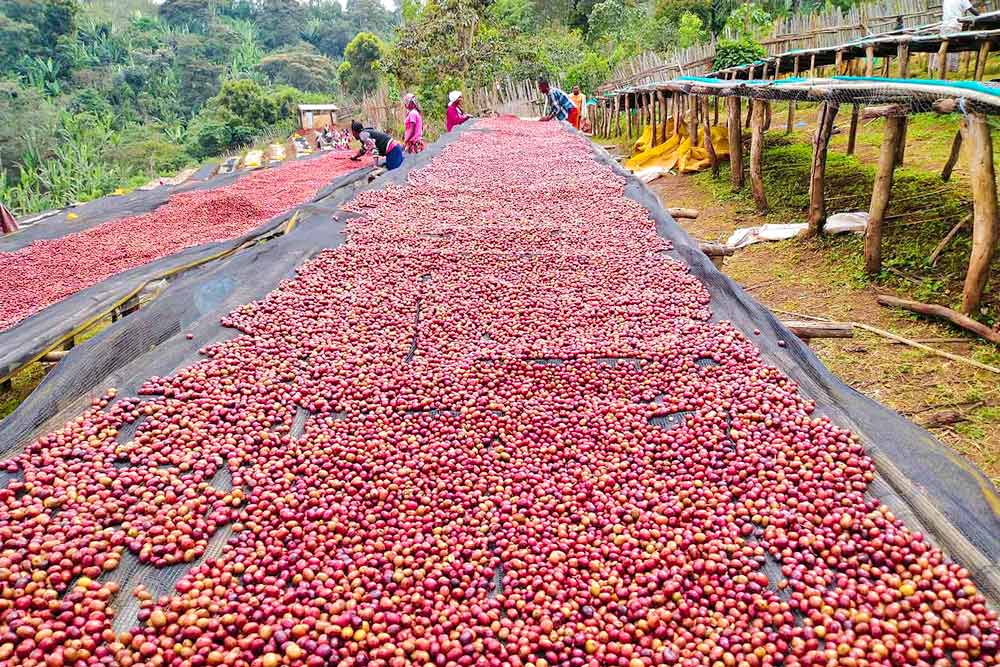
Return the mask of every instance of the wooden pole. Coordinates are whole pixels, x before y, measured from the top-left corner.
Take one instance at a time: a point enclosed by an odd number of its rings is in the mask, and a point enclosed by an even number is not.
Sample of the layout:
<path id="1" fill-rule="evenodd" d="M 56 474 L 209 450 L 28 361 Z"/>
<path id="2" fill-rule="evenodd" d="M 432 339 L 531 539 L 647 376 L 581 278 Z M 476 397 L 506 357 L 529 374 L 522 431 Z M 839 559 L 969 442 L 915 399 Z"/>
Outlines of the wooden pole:
<path id="1" fill-rule="evenodd" d="M 958 160 L 963 138 L 963 133 L 961 128 L 956 133 L 952 143 L 950 154 L 942 170 L 941 177 L 943 181 L 947 182 L 951 177 L 954 167 Z"/>
<path id="2" fill-rule="evenodd" d="M 835 58 L 834 71 L 835 75 L 840 76 L 842 72 L 843 60 L 843 50 L 838 49 L 835 54 Z"/>
<path id="3" fill-rule="evenodd" d="M 786 129 L 786 133 L 789 134 L 793 131 L 794 123 L 795 108 L 796 104 L 794 100 L 790 100 L 788 103 L 788 112 Z M 799 77 L 799 56 L 795 56 L 793 63 L 793 77 Z"/>
<path id="4" fill-rule="evenodd" d="M 627 122 L 627 136 L 630 141 L 633 139 L 633 116 L 631 108 L 632 104 L 636 99 L 633 94 L 630 101 L 630 94 L 625 94 L 625 110 Z"/>
<path id="5" fill-rule="evenodd" d="M 710 101 L 708 97 L 704 97 L 704 102 L 703 129 L 705 147 L 709 158 L 713 177 L 717 179 L 719 172 L 719 164 L 718 157 L 715 151 L 711 136 L 711 128 L 709 108 Z"/>
<path id="6" fill-rule="evenodd" d="M 661 92 L 660 97 L 662 112 L 661 123 L 662 121 L 662 138 L 665 143 L 669 135 L 668 132 L 668 127 L 670 116 L 670 99 L 665 93 Z"/>
<path id="7" fill-rule="evenodd" d="M 898 152 L 897 144 L 903 139 L 903 115 L 893 115 L 886 118 L 883 135 L 883 140 L 874 184 L 869 212 L 869 217 L 865 232 L 864 245 L 865 271 L 873 275 L 879 273 L 882 265 L 881 254 L 882 229 L 886 211 L 889 204 L 896 159 Z"/>
<path id="8" fill-rule="evenodd" d="M 965 132 L 970 155 L 970 178 L 973 194 L 973 220 L 972 247 L 968 270 L 963 290 L 962 312 L 970 316 L 978 309 L 989 277 L 990 267 L 1000 235 L 1000 217 L 998 213 L 996 180 L 993 157 L 993 142 L 987 117 L 981 113 L 971 112 L 966 115 Z"/>
<path id="9" fill-rule="evenodd" d="M 874 70 L 874 46 L 866 46 L 865 67 L 865 76 L 869 77 L 873 76 Z"/>
<path id="10" fill-rule="evenodd" d="M 853 155 L 855 151 L 856 138 L 857 134 L 859 117 L 859 104 L 852 104 L 852 110 L 846 155 Z"/>
<path id="11" fill-rule="evenodd" d="M 682 115 L 681 96 L 677 91 L 673 93 L 674 104 L 673 127 L 673 134 L 679 134 Z"/>
<path id="12" fill-rule="evenodd" d="M 689 103 L 688 131 L 691 142 L 691 146 L 694 147 L 698 145 L 697 137 L 698 125 L 698 104 L 697 97 L 693 96 L 689 96 Z"/>
<path id="13" fill-rule="evenodd" d="M 947 62 L 948 40 L 946 39 L 941 41 L 937 56 L 938 60 L 937 65 L 937 78 L 943 80 L 947 79 Z"/>
<path id="14" fill-rule="evenodd" d="M 991 46 L 990 40 L 984 40 L 980 47 L 979 51 L 977 55 L 977 60 L 974 80 L 982 81 L 984 75 L 987 61 Z"/>
<path id="15" fill-rule="evenodd" d="M 753 105 L 752 122 L 752 130 L 750 152 L 750 178 L 753 197 L 759 213 L 767 213 L 768 207 L 764 187 L 762 173 L 762 161 L 764 125 L 765 116 L 763 104 L 758 103 Z"/>
<path id="16" fill-rule="evenodd" d="M 728 119 L 727 120 L 732 185 L 734 190 L 741 190 L 744 184 L 742 142 L 742 127 L 741 98 L 735 96 L 726 98 Z"/>
<path id="17" fill-rule="evenodd" d="M 714 95 L 713 99 L 713 125 L 716 126 L 719 124 L 719 97 Z"/>
<path id="18" fill-rule="evenodd" d="M 810 176 L 810 185 L 809 189 L 810 199 L 807 234 L 811 236 L 822 233 L 826 220 L 825 197 L 825 167 L 829 143 L 839 106 L 837 102 L 823 102 L 821 105 L 820 122 L 814 137 L 814 143 Z"/>
<path id="19" fill-rule="evenodd" d="M 909 45 L 907 41 L 903 41 L 898 46 L 897 54 L 899 62 L 900 78 L 909 78 L 909 57 L 910 59 Z M 898 144 L 896 162 L 896 166 L 902 166 L 905 157 L 907 126 L 907 120 L 905 116 L 902 121 L 902 138 Z"/>

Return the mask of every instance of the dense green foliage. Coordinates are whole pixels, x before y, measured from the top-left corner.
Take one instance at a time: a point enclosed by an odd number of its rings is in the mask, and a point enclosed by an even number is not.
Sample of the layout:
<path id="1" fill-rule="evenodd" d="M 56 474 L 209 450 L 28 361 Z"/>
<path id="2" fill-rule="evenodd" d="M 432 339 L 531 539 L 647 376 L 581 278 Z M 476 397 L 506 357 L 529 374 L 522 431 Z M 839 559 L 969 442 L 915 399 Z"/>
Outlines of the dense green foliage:
<path id="1" fill-rule="evenodd" d="M 362 30 L 389 40 L 399 17 L 374 0 L 284 0 L 61 0 L 0 0 L 0 147 L 0 199 L 22 213 L 96 197 L 262 139 L 292 131 L 298 102 L 338 101 L 346 94 L 372 89 L 377 82 L 376 59 L 359 63 L 349 91 L 341 89 L 338 68 L 350 41 Z"/>
<path id="2" fill-rule="evenodd" d="M 578 84 L 589 95 L 625 60 L 647 50 L 664 52 L 717 40 L 717 67 L 739 64 L 758 58 L 764 52 L 752 35 L 775 15 L 818 6 L 816 0 L 769 0 L 749 4 L 741 0 L 399 0 L 396 11 L 387 10 L 379 0 L 0 0 L 0 156 L 0 198 L 23 212 L 83 199 L 288 131 L 294 123 L 296 102 L 353 101 L 380 88 L 395 102 L 405 92 L 417 92 L 431 127 L 444 115 L 449 90 L 499 85 L 506 77 L 516 80 L 545 75 L 567 88 Z M 71 159 L 73 180 L 56 177 Z M 845 7 L 856 0 L 834 0 Z"/>

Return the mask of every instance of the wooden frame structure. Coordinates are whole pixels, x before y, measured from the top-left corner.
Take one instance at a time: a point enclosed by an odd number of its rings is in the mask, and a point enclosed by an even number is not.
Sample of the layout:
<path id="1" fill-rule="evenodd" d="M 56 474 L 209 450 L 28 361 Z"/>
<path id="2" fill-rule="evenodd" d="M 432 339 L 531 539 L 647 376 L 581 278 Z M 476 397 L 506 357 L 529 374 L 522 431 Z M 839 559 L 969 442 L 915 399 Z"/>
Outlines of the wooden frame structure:
<path id="1" fill-rule="evenodd" d="M 974 206 L 971 254 L 963 291 L 962 311 L 968 314 L 979 308 L 1000 237 L 1000 214 L 998 210 L 992 139 L 986 117 L 1000 114 L 1000 85 L 995 94 L 989 85 L 967 81 L 941 81 L 886 79 L 872 77 L 794 78 L 789 80 L 687 77 L 615 92 L 605 97 L 598 113 L 598 129 L 614 137 L 622 112 L 631 137 L 634 114 L 636 134 L 641 134 L 644 125 L 654 124 L 653 140 L 667 136 L 666 120 L 672 118 L 675 131 L 683 119 L 692 127 L 709 122 L 710 98 L 726 97 L 730 117 L 738 121 L 728 123 L 734 190 L 743 186 L 743 149 L 741 99 L 746 98 L 751 108 L 748 117 L 751 130 L 748 173 L 755 203 L 759 211 L 767 211 L 762 172 L 763 136 L 770 119 L 770 102 L 775 100 L 819 103 L 819 120 L 813 142 L 807 234 L 822 234 L 825 223 L 825 164 L 838 107 L 852 105 L 851 134 L 855 134 L 859 118 L 885 117 L 886 127 L 874 184 L 865 239 L 865 267 L 870 274 L 881 271 L 882 228 L 890 201 L 894 170 L 902 161 L 907 115 L 922 110 L 943 113 L 963 112 L 962 128 L 942 175 L 946 180 L 958 157 L 958 148 L 963 141 L 970 147 L 970 173 Z M 764 62 L 761 76 L 768 77 L 770 66 Z M 656 119 L 657 107 L 661 108 L 659 123 Z"/>

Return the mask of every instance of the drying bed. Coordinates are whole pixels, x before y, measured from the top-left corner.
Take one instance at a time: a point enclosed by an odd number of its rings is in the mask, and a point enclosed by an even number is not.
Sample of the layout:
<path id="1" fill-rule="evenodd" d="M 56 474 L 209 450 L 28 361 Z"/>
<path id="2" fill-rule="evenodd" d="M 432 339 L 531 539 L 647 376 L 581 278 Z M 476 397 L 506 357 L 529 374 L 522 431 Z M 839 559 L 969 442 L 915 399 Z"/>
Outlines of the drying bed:
<path id="1" fill-rule="evenodd" d="M 246 174 L 220 176 L 208 182 L 173 190 L 164 188 L 119 198 L 107 198 L 84 205 L 82 230 L 67 235 L 64 225 L 49 223 L 0 240 L 0 268 L 8 282 L 0 297 L 0 379 L 8 377 L 47 351 L 78 334 L 140 292 L 145 285 L 226 255 L 248 244 L 280 232 L 290 222 L 292 207 L 326 197 L 339 188 L 358 184 L 371 172 L 341 155 L 325 154 L 315 159 L 292 162 L 274 168 Z"/>
<path id="2" fill-rule="evenodd" d="M 975 583 L 994 581 L 987 566 L 968 572 L 896 517 L 896 507 L 925 519 L 896 485 L 887 489 L 872 436 L 891 442 L 898 418 L 884 410 L 876 430 L 859 421 L 865 442 L 815 410 L 783 368 L 797 363 L 808 377 L 822 372 L 786 333 L 716 274 L 645 192 L 560 126 L 503 119 L 481 122 L 445 147 L 430 164 L 336 208 L 312 208 L 316 223 L 197 276 L 207 286 L 224 273 L 249 278 L 259 261 L 261 299 L 239 306 L 224 297 L 226 335 L 208 321 L 212 307 L 145 359 L 146 380 L 96 398 L 91 409 L 9 458 L 0 521 L 0 657 L 15 664 L 231 665 L 713 665 L 995 665 L 998 621 Z M 945 522 L 976 552 L 996 561 L 996 514 Z M 934 498 L 971 498 L 966 510 L 990 506 L 975 474 L 940 465 L 954 487 L 941 494 L 932 478 L 918 480 Z M 316 253 L 266 296 L 261 285 L 282 277 L 282 249 L 299 262 L 308 243 L 336 245 L 322 219 L 346 226 L 347 243 Z M 116 575 L 125 567 L 163 572 L 160 583 L 119 592 Z M 163 361 L 195 353 L 184 341 L 204 343 L 198 363 Z M 869 416 L 877 408 L 849 395 L 841 403 Z M 842 418 L 827 402 L 841 389 L 828 381 L 819 407 Z M 193 275 L 175 300 L 200 292 Z M 110 610 L 135 609 L 125 628 Z"/>

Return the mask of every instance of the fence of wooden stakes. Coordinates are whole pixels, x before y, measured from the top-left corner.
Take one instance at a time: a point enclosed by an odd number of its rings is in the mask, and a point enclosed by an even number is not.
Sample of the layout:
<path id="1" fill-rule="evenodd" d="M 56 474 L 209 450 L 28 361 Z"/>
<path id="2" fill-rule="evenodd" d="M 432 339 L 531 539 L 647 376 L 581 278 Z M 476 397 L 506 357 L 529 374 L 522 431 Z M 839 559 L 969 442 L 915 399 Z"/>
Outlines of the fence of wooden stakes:
<path id="1" fill-rule="evenodd" d="M 1000 10 L 964 19 L 961 32 L 942 33 L 940 23 L 905 26 L 914 16 L 899 16 L 895 23 L 905 27 L 857 38 L 849 42 L 778 52 L 752 63 L 697 75 L 676 75 L 686 68 L 658 66 L 616 79 L 603 87 L 592 113 L 595 134 L 610 137 L 640 136 L 646 127 L 651 127 L 653 147 L 670 135 L 667 124 L 685 123 L 695 146 L 699 140 L 697 128 L 719 122 L 719 98 L 725 99 L 733 188 L 743 188 L 746 170 L 758 210 L 768 210 L 762 177 L 763 135 L 772 125 L 771 101 L 787 101 L 786 131 L 792 132 L 799 102 L 816 103 L 817 122 L 812 144 L 807 235 L 822 234 L 826 218 L 824 187 L 826 158 L 834 125 L 842 106 L 851 106 L 847 153 L 853 154 L 859 119 L 885 118 L 885 126 L 864 239 L 865 269 L 874 274 L 882 269 L 882 231 L 891 196 L 894 169 L 903 163 L 908 115 L 924 112 L 963 115 L 950 154 L 942 170 L 942 179 L 949 180 L 963 142 L 967 144 L 973 203 L 972 250 L 964 285 L 961 310 L 968 315 L 979 308 L 1000 234 L 992 140 L 988 116 L 1000 114 L 1000 85 L 983 81 L 990 55 L 1000 43 Z M 748 169 L 744 169 L 744 125 L 750 131 Z M 713 170 L 717 173 L 713 149 L 705 145 Z M 956 67 L 962 80 L 948 79 Z"/>

